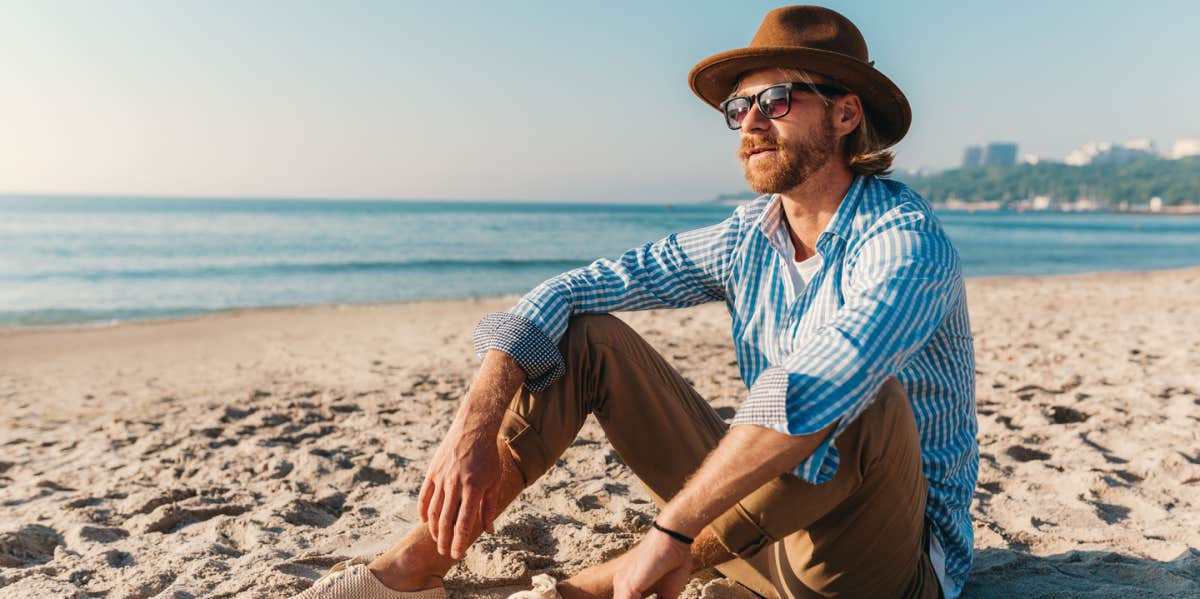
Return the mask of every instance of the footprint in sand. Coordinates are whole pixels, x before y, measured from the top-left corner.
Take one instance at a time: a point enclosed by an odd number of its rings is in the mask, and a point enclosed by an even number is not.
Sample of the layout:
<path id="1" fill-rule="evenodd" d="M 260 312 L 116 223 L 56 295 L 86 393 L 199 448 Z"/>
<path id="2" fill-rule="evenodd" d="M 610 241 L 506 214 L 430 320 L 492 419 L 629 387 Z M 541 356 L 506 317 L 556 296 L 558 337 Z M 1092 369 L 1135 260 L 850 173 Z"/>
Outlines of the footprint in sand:
<path id="1" fill-rule="evenodd" d="M 1095 510 L 1098 517 L 1108 524 L 1113 524 L 1126 520 L 1132 509 L 1123 506 L 1096 501 L 1090 502 Z"/>
<path id="2" fill-rule="evenodd" d="M 977 486 L 991 494 L 995 495 L 1001 493 L 1003 489 L 1003 486 L 1001 482 L 985 482 L 977 484 Z"/>
<path id="3" fill-rule="evenodd" d="M 316 502 L 298 499 L 288 504 L 281 515 L 284 520 L 290 524 L 301 526 L 309 526 L 323 528 L 331 525 L 339 519 L 343 507 L 337 502 Z"/>
<path id="4" fill-rule="evenodd" d="M 1051 422 L 1055 424 L 1068 424 L 1084 422 L 1091 416 L 1067 406 L 1052 406 L 1048 416 Z"/>
<path id="5" fill-rule="evenodd" d="M 386 485 L 394 482 L 394 477 L 382 470 L 368 466 L 362 466 L 354 473 L 353 480 L 355 483 L 364 482 L 370 485 Z"/>
<path id="6" fill-rule="evenodd" d="M 1113 454 L 1108 448 L 1089 439 L 1087 432 L 1081 432 L 1079 435 L 1082 442 L 1087 446 L 1100 452 L 1107 462 L 1113 464 L 1125 464 L 1129 461 Z"/>
<path id="7" fill-rule="evenodd" d="M 1011 416 L 1004 415 L 996 417 L 996 420 L 999 424 L 1003 425 L 1007 430 L 1012 431 L 1022 430 L 1022 426 L 1014 424 Z"/>
<path id="8" fill-rule="evenodd" d="M 1116 470 L 1112 473 L 1119 477 L 1127 483 L 1134 484 L 1144 481 L 1144 477 L 1125 470 Z"/>
<path id="9" fill-rule="evenodd" d="M 77 531 L 80 539 L 92 542 L 105 544 L 117 541 L 128 537 L 130 533 L 126 530 L 119 527 L 105 526 L 98 526 L 84 525 Z"/>
<path id="10" fill-rule="evenodd" d="M 44 563 L 53 559 L 55 548 L 63 543 L 63 539 L 55 529 L 43 525 L 29 524 L 11 532 L 0 533 L 0 567 L 22 567 L 35 564 Z"/>
<path id="11" fill-rule="evenodd" d="M 108 566 L 116 568 L 121 568 L 133 565 L 136 561 L 131 554 L 123 551 L 115 550 L 108 550 L 103 553 L 102 556 Z"/>
<path id="12" fill-rule="evenodd" d="M 1015 445 L 1009 447 L 1005 452 L 1008 456 L 1020 462 L 1039 461 L 1049 460 L 1052 456 L 1048 453 L 1021 445 Z"/>
<path id="13" fill-rule="evenodd" d="M 144 533 L 158 532 L 166 534 L 174 533 L 188 525 L 208 520 L 221 515 L 234 516 L 247 512 L 250 508 L 246 505 L 232 504 L 219 504 L 201 507 L 185 507 L 175 504 L 171 504 L 160 508 L 153 513 L 150 520 L 143 528 Z"/>

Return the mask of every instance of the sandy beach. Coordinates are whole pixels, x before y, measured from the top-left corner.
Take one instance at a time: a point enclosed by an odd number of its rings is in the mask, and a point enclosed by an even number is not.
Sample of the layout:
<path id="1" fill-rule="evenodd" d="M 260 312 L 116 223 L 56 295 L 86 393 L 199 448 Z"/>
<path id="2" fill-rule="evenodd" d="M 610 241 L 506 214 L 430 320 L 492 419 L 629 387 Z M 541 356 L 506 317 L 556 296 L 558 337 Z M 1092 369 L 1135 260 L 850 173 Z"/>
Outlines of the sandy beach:
<path id="1" fill-rule="evenodd" d="M 347 557 L 381 551 L 415 522 L 415 498 L 426 467 L 479 363 L 471 349 L 471 328 L 482 315 L 511 306 L 513 298 L 246 311 L 177 320 L 76 328 L 0 330 L 0 597 L 282 597 L 304 589 L 330 565 Z M 1200 268 L 1071 276 L 971 279 L 968 285 L 977 356 L 980 474 L 973 505 L 977 556 L 965 597 L 1200 597 Z M 640 538 L 656 512 L 655 505 L 591 422 L 548 476 L 527 490 L 446 580 L 453 597 L 503 597 L 541 571 L 562 576 L 617 554 Z M 725 417 L 731 417 L 746 391 L 737 374 L 724 306 L 712 304 L 692 309 L 619 314 L 664 354 Z M 690 597 L 746 596 L 726 582 L 702 573 L 687 588 Z"/>

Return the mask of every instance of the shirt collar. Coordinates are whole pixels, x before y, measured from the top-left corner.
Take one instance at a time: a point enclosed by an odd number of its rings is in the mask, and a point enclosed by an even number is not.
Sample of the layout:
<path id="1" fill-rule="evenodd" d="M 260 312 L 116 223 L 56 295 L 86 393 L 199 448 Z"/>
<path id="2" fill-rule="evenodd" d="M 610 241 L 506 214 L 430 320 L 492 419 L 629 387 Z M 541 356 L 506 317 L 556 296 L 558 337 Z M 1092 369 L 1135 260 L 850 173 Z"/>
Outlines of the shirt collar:
<path id="1" fill-rule="evenodd" d="M 828 235 L 847 241 L 850 236 L 852 225 L 866 182 L 866 177 L 862 175 L 856 175 L 832 218 L 818 240 Z M 779 194 L 773 194 L 757 220 L 756 226 L 769 241 L 774 239 L 779 227 L 783 225 L 781 200 Z"/>
<path id="2" fill-rule="evenodd" d="M 852 232 L 853 222 L 858 210 L 863 191 L 867 183 L 867 177 L 862 175 L 856 175 L 851 185 L 830 222 L 826 228 L 826 232 L 848 242 Z"/>

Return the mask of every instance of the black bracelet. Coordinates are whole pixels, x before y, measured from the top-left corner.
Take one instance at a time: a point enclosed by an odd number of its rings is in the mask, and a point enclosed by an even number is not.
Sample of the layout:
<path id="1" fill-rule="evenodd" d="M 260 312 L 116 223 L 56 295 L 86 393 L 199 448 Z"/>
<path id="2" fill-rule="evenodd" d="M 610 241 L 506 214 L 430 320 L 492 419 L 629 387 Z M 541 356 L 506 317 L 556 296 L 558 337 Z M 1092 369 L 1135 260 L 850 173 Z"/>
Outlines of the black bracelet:
<path id="1" fill-rule="evenodd" d="M 689 545 L 693 544 L 694 539 L 683 534 L 660 526 L 655 520 L 652 525 L 655 529 L 666 534 L 677 541 Z"/>

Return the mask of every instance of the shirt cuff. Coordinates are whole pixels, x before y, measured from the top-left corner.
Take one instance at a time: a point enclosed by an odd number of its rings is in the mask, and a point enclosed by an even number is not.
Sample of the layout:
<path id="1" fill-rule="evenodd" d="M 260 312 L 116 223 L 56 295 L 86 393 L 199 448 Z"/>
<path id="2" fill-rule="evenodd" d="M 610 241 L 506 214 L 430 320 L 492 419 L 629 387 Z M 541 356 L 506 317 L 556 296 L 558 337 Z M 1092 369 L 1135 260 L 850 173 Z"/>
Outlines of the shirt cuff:
<path id="1" fill-rule="evenodd" d="M 773 366 L 763 370 L 755 381 L 746 400 L 743 402 L 731 423 L 731 427 L 742 424 L 752 424 L 768 428 L 782 433 L 789 434 L 786 411 L 787 371 L 783 367 Z"/>
<path id="2" fill-rule="evenodd" d="M 787 407 L 788 371 L 779 365 L 765 368 L 751 387 L 749 395 L 740 407 L 730 426 L 749 424 L 760 426 L 786 434 L 793 434 L 788 424 Z M 839 458 L 838 452 L 834 444 L 834 439 L 843 427 L 839 425 L 808 458 L 789 472 L 808 483 L 817 484 L 827 482 L 836 474 Z"/>
<path id="3" fill-rule="evenodd" d="M 473 334 L 475 352 L 482 359 L 489 350 L 499 350 L 512 357 L 525 372 L 527 377 L 525 385 L 530 392 L 542 391 L 565 373 L 565 362 L 555 343 L 533 322 L 522 316 L 506 312 L 487 314 L 477 325 Z"/>

